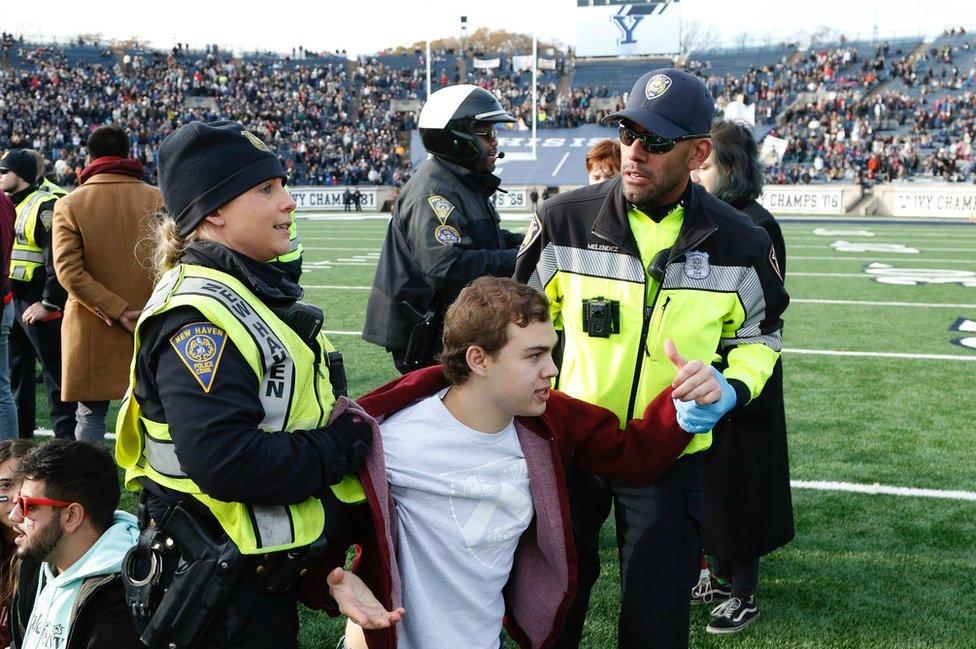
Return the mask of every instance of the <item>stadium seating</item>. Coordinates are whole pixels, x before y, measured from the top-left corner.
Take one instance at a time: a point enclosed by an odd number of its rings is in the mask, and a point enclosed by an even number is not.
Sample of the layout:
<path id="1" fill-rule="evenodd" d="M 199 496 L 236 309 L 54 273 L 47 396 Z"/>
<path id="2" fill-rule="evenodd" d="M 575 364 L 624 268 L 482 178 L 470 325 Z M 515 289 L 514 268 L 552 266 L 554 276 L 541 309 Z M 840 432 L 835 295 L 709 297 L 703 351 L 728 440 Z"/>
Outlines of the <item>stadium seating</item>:
<path id="1" fill-rule="evenodd" d="M 292 57 L 253 52 L 235 56 L 215 48 L 154 51 L 134 43 L 112 46 L 80 40 L 61 44 L 24 43 L 5 34 L 0 72 L 0 91 L 6 110 L 0 116 L 0 147 L 29 146 L 42 150 L 71 179 L 81 166 L 82 145 L 91 129 L 107 120 L 127 124 L 133 133 L 133 152 L 153 173 L 156 145 L 174 128 L 191 119 L 237 119 L 278 148 L 295 184 L 402 184 L 410 175 L 409 131 L 415 127 L 415 115 L 398 111 L 426 97 L 424 54 L 418 51 L 347 60 L 343 55 L 293 50 Z M 685 66 L 703 79 L 715 98 L 718 114 L 733 100 L 756 106 L 757 134 L 787 138 L 789 148 L 782 164 L 769 169 L 772 180 L 791 182 L 843 180 L 857 182 L 911 177 L 961 180 L 973 178 L 972 139 L 976 138 L 976 39 L 966 34 L 949 33 L 926 44 L 917 38 L 875 42 L 848 41 L 816 44 L 802 50 L 786 45 L 695 52 Z M 538 127 L 572 128 L 595 123 L 620 105 L 636 78 L 652 68 L 672 65 L 671 60 L 646 58 L 563 60 L 558 53 L 559 69 L 538 74 Z M 479 58 L 500 58 L 499 69 L 476 70 L 469 50 L 462 59 L 453 50 L 432 51 L 432 89 L 460 81 L 479 84 L 495 93 L 526 129 L 532 121 L 531 73 L 514 71 L 511 52 L 478 53 Z"/>

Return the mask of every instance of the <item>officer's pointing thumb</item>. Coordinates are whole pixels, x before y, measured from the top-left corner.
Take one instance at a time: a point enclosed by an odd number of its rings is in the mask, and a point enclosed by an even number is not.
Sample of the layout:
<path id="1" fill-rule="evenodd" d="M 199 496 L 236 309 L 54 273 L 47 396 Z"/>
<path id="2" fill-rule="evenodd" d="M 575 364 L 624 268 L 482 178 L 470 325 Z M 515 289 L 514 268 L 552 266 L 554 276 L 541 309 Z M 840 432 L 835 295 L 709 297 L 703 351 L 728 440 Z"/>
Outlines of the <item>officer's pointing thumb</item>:
<path id="1" fill-rule="evenodd" d="M 667 339 L 664 343 L 664 349 L 666 357 L 680 370 L 687 362 L 678 352 L 675 345 L 671 339 Z"/>

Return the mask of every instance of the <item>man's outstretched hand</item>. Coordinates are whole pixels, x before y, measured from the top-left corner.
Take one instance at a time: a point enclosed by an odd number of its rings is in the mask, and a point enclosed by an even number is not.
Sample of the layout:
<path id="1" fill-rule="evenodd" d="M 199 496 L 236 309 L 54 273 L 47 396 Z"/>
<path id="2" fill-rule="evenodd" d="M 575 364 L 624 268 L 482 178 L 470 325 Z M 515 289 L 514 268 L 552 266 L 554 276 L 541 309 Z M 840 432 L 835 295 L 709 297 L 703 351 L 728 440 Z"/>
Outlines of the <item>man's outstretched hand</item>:
<path id="1" fill-rule="evenodd" d="M 327 580 L 331 595 L 336 601 L 342 614 L 364 629 L 371 630 L 388 628 L 400 621 L 405 614 L 405 609 L 401 607 L 391 612 L 385 609 L 372 592 L 358 576 L 341 568 L 337 568 L 328 575 Z"/>
<path id="2" fill-rule="evenodd" d="M 712 429 L 719 419 L 736 405 L 736 392 L 725 378 L 717 369 L 698 360 L 688 361 L 681 356 L 672 341 L 669 339 L 664 342 L 664 350 L 667 357 L 676 367 L 677 373 L 672 385 L 672 396 L 676 408 L 678 424 L 689 433 L 705 433 Z"/>

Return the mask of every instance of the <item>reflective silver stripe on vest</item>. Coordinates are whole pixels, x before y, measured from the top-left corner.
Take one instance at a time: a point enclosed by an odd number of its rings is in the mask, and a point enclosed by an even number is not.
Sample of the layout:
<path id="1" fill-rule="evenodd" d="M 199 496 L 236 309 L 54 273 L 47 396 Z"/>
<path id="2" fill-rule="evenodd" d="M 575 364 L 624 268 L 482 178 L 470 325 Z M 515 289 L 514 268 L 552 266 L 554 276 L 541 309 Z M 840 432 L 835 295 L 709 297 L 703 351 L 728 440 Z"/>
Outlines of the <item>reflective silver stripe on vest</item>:
<path id="1" fill-rule="evenodd" d="M 662 289 L 688 289 L 729 293 L 740 292 L 747 276 L 751 272 L 752 276 L 756 276 L 755 269 L 739 266 L 722 266 L 710 265 L 708 275 L 701 279 L 695 279 L 685 274 L 686 266 L 684 262 L 672 262 L 667 266 Z M 761 295 L 761 285 L 759 289 Z"/>
<path id="2" fill-rule="evenodd" d="M 640 259 L 627 254 L 604 251 L 584 249 L 566 246 L 553 246 L 556 264 L 559 270 L 590 276 L 602 278 L 608 278 L 637 283 L 645 283 L 645 270 Z"/>
<path id="3" fill-rule="evenodd" d="M 529 284 L 542 291 L 559 270 L 592 277 L 613 279 L 637 283 L 645 283 L 645 271 L 639 259 L 627 254 L 585 249 L 567 246 L 559 246 L 549 243 L 543 248 Z"/>
<path id="4" fill-rule="evenodd" d="M 261 352 L 264 371 L 259 396 L 266 415 L 259 426 L 264 430 L 279 431 L 285 428 L 295 377 L 294 361 L 287 352 L 283 343 L 270 327 L 240 295 L 219 281 L 196 277 L 185 277 L 177 290 L 177 294 L 195 294 L 208 296 L 220 303 L 237 319 L 251 335 Z"/>
<path id="5" fill-rule="evenodd" d="M 290 544 L 294 542 L 294 536 L 291 517 L 288 508 L 283 506 L 262 506 L 252 505 L 248 507 L 252 515 L 255 526 L 255 534 L 258 547 L 271 547 Z"/>
<path id="6" fill-rule="evenodd" d="M 179 269 L 175 268 L 168 271 L 160 278 L 148 300 L 143 310 L 144 317 L 146 317 L 160 307 L 168 296 L 179 276 Z"/>
<path id="7" fill-rule="evenodd" d="M 43 252 L 37 252 L 20 249 L 13 249 L 11 252 L 11 261 L 22 261 L 40 264 L 44 264 L 44 257 Z"/>
<path id="8" fill-rule="evenodd" d="M 763 332 L 760 327 L 766 316 L 766 305 L 762 286 L 755 268 L 740 266 L 719 266 L 711 265 L 707 276 L 700 279 L 690 278 L 685 272 L 685 262 L 668 264 L 663 289 L 686 289 L 728 293 L 736 293 L 745 313 L 745 319 L 735 333 L 735 337 L 720 340 L 720 349 L 747 344 L 764 344 L 776 351 L 781 351 L 781 331 Z"/>
<path id="9" fill-rule="evenodd" d="M 177 478 L 186 478 L 175 451 L 175 445 L 171 442 L 158 441 L 146 434 L 144 438 L 144 448 L 143 455 L 155 471 L 168 477 Z"/>
<path id="10" fill-rule="evenodd" d="M 26 231 L 26 222 L 32 211 L 35 204 L 43 200 L 51 198 L 52 194 L 37 189 L 31 196 L 28 201 L 24 204 L 22 209 L 18 209 L 17 214 L 17 219 L 15 225 L 15 230 L 17 243 L 21 245 L 30 245 Z"/>
<path id="11" fill-rule="evenodd" d="M 295 238 L 290 240 L 290 245 L 289 252 L 294 252 L 298 248 L 301 243 L 300 237 L 296 236 Z"/>
<path id="12" fill-rule="evenodd" d="M 782 339 L 780 330 L 771 334 L 745 338 L 740 337 L 729 339 L 721 339 L 719 347 L 723 350 L 733 347 L 752 344 L 762 344 L 779 353 L 782 349 Z"/>
<path id="13" fill-rule="evenodd" d="M 26 275 L 27 269 L 23 266 L 16 266 L 11 269 L 10 275 L 10 279 L 21 280 L 26 280 Z"/>

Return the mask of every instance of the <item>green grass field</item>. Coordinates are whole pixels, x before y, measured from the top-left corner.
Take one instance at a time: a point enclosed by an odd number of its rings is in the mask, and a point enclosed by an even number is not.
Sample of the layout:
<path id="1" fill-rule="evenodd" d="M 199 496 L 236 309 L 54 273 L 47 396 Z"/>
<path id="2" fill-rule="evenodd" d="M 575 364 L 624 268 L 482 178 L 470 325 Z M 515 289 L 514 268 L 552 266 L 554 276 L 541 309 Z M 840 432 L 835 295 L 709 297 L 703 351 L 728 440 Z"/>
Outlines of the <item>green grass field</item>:
<path id="1" fill-rule="evenodd" d="M 926 225 L 784 221 L 788 261 L 787 285 L 793 301 L 785 316 L 785 384 L 793 479 L 968 492 L 953 499 L 794 488 L 797 536 L 793 543 L 763 560 L 760 591 L 762 617 L 737 637 L 707 636 L 707 609 L 693 611 L 692 645 L 696 647 L 976 647 L 973 570 L 976 566 L 976 461 L 972 437 L 976 429 L 976 349 L 952 343 L 976 334 L 950 330 L 962 318 L 976 320 L 976 287 L 957 283 L 886 284 L 867 274 L 869 264 L 882 263 L 897 269 L 950 271 L 976 285 L 976 225 Z M 306 253 L 306 299 L 324 307 L 331 340 L 344 353 L 352 394 L 358 395 L 396 375 L 387 353 L 359 339 L 368 292 L 386 225 L 382 220 L 300 222 Z M 604 577 L 596 589 L 583 646 L 615 647 L 618 577 L 612 526 L 605 526 L 603 540 Z M 340 622 L 304 611 L 302 647 L 332 648 L 342 631 Z M 901 244 L 919 249 L 918 253 L 836 251 L 833 242 Z M 517 220 L 506 225 L 521 230 L 526 222 Z M 865 229 L 875 236 L 858 236 Z"/>

